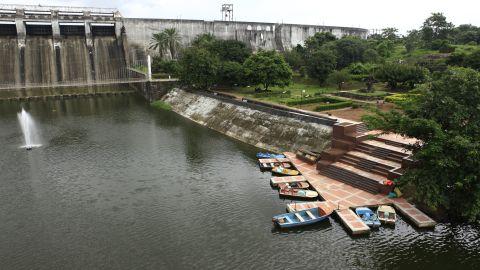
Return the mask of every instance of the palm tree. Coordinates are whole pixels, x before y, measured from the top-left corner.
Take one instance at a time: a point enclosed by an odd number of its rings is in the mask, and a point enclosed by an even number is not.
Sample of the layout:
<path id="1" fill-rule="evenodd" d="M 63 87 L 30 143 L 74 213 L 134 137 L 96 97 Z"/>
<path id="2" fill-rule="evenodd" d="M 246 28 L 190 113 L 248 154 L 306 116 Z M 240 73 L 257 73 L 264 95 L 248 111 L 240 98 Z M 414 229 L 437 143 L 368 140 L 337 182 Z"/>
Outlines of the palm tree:
<path id="1" fill-rule="evenodd" d="M 167 36 L 165 32 L 161 32 L 159 33 L 153 34 L 150 44 L 150 49 L 157 50 L 158 48 L 160 59 L 162 59 L 163 58 L 165 50 L 166 50 L 168 43 L 168 41 Z"/>
<path id="2" fill-rule="evenodd" d="M 166 41 L 171 55 L 172 59 L 175 59 L 177 55 L 177 50 L 180 46 L 180 42 L 181 38 L 179 32 L 174 28 L 167 28 L 169 29 L 165 29 L 162 33 L 164 33 L 166 37 Z"/>

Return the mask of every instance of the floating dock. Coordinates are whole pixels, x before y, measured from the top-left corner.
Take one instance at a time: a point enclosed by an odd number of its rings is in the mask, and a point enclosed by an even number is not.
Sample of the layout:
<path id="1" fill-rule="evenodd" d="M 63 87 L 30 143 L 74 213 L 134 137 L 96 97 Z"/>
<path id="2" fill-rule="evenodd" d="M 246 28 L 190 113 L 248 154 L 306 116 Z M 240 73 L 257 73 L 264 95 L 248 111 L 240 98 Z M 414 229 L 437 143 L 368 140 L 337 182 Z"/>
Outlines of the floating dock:
<path id="1" fill-rule="evenodd" d="M 309 183 L 319 194 L 319 196 L 326 201 L 317 203 L 327 203 L 335 208 L 335 212 L 343 224 L 354 235 L 370 233 L 370 229 L 361 221 L 351 209 L 362 206 L 375 207 L 382 205 L 391 205 L 416 226 L 420 228 L 433 228 L 437 223 L 403 198 L 389 198 L 382 194 L 373 194 L 317 173 L 315 166 L 306 163 L 296 158 L 294 153 L 285 153 L 291 162 Z M 291 211 L 311 206 L 316 207 L 312 204 L 298 204 L 295 209 L 291 204 L 287 206 L 287 210 Z"/>
<path id="2" fill-rule="evenodd" d="M 305 177 L 301 175 L 297 176 L 288 176 L 276 177 L 272 177 L 270 182 L 272 186 L 276 186 L 281 183 L 289 183 L 302 182 L 307 181 Z"/>

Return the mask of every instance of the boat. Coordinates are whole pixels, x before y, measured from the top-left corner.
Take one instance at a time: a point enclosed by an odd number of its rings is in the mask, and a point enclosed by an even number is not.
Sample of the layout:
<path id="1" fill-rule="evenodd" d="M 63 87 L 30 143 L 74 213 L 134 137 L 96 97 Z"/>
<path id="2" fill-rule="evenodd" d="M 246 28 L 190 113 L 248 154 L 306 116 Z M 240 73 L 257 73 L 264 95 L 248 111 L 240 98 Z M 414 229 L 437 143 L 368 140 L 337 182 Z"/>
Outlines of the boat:
<path id="1" fill-rule="evenodd" d="M 298 176 L 285 176 L 279 177 L 281 176 L 272 177 L 270 181 L 271 185 L 274 187 L 282 183 L 290 183 L 299 182 L 303 182 L 307 181 L 305 177 L 300 175 Z"/>
<path id="2" fill-rule="evenodd" d="M 280 166 L 276 166 L 272 168 L 272 173 L 281 175 L 292 176 L 296 176 L 300 174 L 299 171 L 291 169 L 287 169 Z"/>
<path id="3" fill-rule="evenodd" d="M 387 205 L 383 205 L 378 207 L 377 212 L 378 219 L 379 219 L 381 223 L 387 224 L 394 225 L 396 221 L 396 213 L 393 207 Z"/>
<path id="4" fill-rule="evenodd" d="M 278 188 L 281 190 L 282 189 L 294 188 L 301 189 L 308 189 L 310 186 L 308 182 L 294 182 L 292 183 L 282 183 L 278 184 Z"/>
<path id="5" fill-rule="evenodd" d="M 256 156 L 258 159 L 262 159 L 277 158 L 286 158 L 286 156 L 282 154 L 266 153 L 260 152 L 256 154 Z"/>
<path id="6" fill-rule="evenodd" d="M 260 168 L 263 170 L 270 170 L 274 167 L 281 167 L 289 169 L 287 168 L 291 168 L 294 166 L 289 162 L 268 162 L 266 163 L 259 163 Z"/>
<path id="7" fill-rule="evenodd" d="M 318 197 L 318 193 L 315 191 L 301 189 L 295 188 L 287 188 L 285 189 L 280 189 L 279 191 L 279 195 L 283 197 L 287 197 L 295 199 L 314 199 Z"/>
<path id="8" fill-rule="evenodd" d="M 296 152 L 296 157 L 301 160 L 307 163 L 311 164 L 315 164 L 320 158 L 321 153 L 313 151 L 310 151 L 302 148 L 298 148 Z"/>
<path id="9" fill-rule="evenodd" d="M 328 218 L 332 212 L 326 212 L 322 209 L 317 207 L 318 208 L 313 208 L 300 211 L 292 213 L 288 213 L 274 216 L 272 219 L 273 222 L 281 228 L 289 228 L 308 225 L 317 223 L 322 221 Z"/>
<path id="10" fill-rule="evenodd" d="M 366 207 L 359 207 L 355 209 L 355 213 L 359 216 L 366 225 L 372 228 L 378 228 L 381 224 L 379 220 L 377 215 L 370 209 Z"/>

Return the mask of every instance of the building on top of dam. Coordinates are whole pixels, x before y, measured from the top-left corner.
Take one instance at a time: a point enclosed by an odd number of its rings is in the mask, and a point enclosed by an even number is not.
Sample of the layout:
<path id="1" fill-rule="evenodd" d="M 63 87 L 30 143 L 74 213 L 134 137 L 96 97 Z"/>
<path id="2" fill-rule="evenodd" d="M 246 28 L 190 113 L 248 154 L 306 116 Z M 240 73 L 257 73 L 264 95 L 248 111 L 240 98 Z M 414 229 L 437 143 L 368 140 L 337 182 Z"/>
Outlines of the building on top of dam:
<path id="1" fill-rule="evenodd" d="M 0 5 L 0 60 L 0 85 L 46 85 L 74 82 L 106 81 L 132 76 L 129 64 L 146 61 L 146 54 L 156 54 L 149 49 L 152 35 L 168 28 L 177 28 L 181 37 L 181 43 L 186 47 L 197 35 L 209 33 L 221 39 L 233 39 L 245 42 L 252 50 L 262 49 L 284 51 L 303 43 L 308 38 L 318 32 L 330 32 L 338 37 L 350 35 L 366 38 L 369 31 L 361 28 L 252 22 L 156 19 L 124 18 L 117 9 L 52 6 L 17 5 Z"/>

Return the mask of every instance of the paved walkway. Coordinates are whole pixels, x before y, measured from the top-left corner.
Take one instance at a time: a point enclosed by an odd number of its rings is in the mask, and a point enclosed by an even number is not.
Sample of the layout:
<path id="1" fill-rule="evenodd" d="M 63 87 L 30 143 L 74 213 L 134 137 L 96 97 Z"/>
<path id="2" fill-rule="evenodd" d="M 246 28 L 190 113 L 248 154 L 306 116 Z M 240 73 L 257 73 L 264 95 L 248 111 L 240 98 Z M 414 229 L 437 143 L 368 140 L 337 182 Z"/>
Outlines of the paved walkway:
<path id="1" fill-rule="evenodd" d="M 416 225 L 417 227 L 424 228 L 434 227 L 436 222 L 409 203 L 403 198 L 389 198 L 381 194 L 372 194 L 331 178 L 318 174 L 314 165 L 308 164 L 296 158 L 294 153 L 286 152 L 285 154 L 296 167 L 303 175 L 312 187 L 319 193 L 320 197 L 331 204 L 335 205 L 335 211 L 347 228 L 354 234 L 361 234 L 369 232 L 363 223 L 358 223 L 359 219 L 351 216 L 356 216 L 351 209 L 362 206 L 367 206 L 374 207 L 385 204 L 393 205 L 397 210 Z"/>

